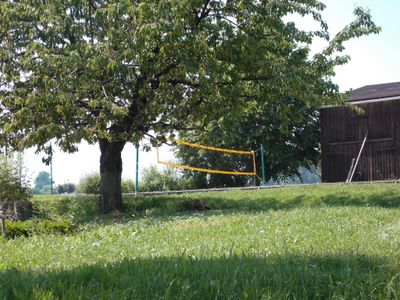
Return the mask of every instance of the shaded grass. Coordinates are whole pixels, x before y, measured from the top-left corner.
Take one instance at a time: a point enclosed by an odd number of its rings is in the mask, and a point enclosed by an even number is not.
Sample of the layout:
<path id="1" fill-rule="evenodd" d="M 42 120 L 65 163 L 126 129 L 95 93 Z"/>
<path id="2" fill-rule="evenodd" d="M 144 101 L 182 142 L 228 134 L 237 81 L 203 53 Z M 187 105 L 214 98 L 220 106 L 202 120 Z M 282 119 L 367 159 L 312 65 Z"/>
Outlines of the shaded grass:
<path id="1" fill-rule="evenodd" d="M 6 298 L 25 299 L 32 297 L 47 299 L 171 299 L 341 299 L 394 299 L 400 292 L 399 286 L 400 280 L 395 268 L 391 267 L 390 262 L 384 258 L 348 255 L 318 256 L 290 255 L 266 257 L 230 256 L 229 257 L 192 259 L 185 257 L 125 259 L 119 262 L 110 264 L 102 264 L 52 271 L 29 271 L 9 270 L 0 274 L 0 282 L 2 286 L 2 296 Z M 16 290 L 11 287 L 21 287 Z"/>

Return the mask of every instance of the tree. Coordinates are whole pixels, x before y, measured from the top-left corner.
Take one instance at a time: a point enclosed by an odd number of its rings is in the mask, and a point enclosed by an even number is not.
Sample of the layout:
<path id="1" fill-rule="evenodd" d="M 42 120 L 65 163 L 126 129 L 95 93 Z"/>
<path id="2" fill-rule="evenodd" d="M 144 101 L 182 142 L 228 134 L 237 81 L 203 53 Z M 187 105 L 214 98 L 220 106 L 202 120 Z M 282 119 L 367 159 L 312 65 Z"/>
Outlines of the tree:
<path id="1" fill-rule="evenodd" d="M 45 171 L 41 171 L 36 177 L 34 180 L 34 189 L 35 193 L 39 194 L 43 193 L 43 192 L 46 187 L 50 187 L 51 184 L 54 184 L 54 182 L 51 182 L 50 175 L 49 173 Z"/>
<path id="2" fill-rule="evenodd" d="M 227 112 L 247 105 L 250 98 L 265 104 L 284 92 L 307 103 L 330 103 L 338 99 L 338 88 L 329 81 L 335 66 L 345 63 L 349 58 L 336 54 L 344 49 L 343 44 L 348 39 L 379 31 L 367 11 L 356 9 L 356 20 L 331 40 L 328 34 L 326 23 L 322 20 L 321 13 L 325 6 L 317 0 L 270 1 L 216 0 L 122 0 L 84 0 L 50 1 L 26 0 L 22 1 L 3 1 L 0 14 L 0 140 L 6 140 L 15 148 L 37 147 L 38 151 L 52 152 L 48 145 L 52 141 L 65 151 L 72 152 L 77 150 L 76 145 L 83 139 L 91 143 L 98 142 L 101 152 L 100 162 L 101 192 L 98 205 L 101 213 L 123 209 L 121 186 L 122 159 L 121 152 L 127 142 L 139 142 L 143 136 L 155 132 L 154 139 L 162 140 L 176 130 L 201 128 L 217 120 Z M 303 32 L 285 18 L 294 14 L 312 16 L 321 29 Z M 328 48 L 308 59 L 308 66 L 305 70 L 295 62 L 309 55 L 309 47 L 315 37 L 329 40 Z M 310 95 L 310 78 L 312 83 L 325 82 L 318 95 Z M 291 119 L 291 111 L 284 108 L 278 112 L 282 119 Z"/>
<path id="3" fill-rule="evenodd" d="M 72 183 L 63 183 L 65 184 L 60 184 L 56 186 L 56 192 L 59 194 L 70 194 L 75 192 L 76 190 L 76 185 Z"/>

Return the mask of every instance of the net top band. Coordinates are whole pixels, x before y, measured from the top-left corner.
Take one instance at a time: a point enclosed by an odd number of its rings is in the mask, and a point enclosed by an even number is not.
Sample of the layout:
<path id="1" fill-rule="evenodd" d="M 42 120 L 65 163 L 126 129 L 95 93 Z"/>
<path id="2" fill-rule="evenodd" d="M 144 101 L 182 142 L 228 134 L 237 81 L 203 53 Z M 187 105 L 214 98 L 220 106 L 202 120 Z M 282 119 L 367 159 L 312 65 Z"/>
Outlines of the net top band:
<path id="1" fill-rule="evenodd" d="M 253 155 L 253 151 L 248 151 L 234 150 L 221 148 L 209 146 L 200 145 L 200 144 L 185 142 L 187 141 L 169 139 L 169 140 L 178 144 L 180 144 L 192 147 L 199 148 L 203 149 L 216 151 L 228 153 L 246 155 Z"/>

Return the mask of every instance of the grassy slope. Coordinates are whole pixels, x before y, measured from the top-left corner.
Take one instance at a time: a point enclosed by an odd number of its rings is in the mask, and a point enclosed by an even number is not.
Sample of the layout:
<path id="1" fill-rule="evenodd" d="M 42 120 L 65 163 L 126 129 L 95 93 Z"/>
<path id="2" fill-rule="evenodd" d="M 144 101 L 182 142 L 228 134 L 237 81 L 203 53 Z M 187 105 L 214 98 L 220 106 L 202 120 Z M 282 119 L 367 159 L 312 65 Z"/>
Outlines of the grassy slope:
<path id="1" fill-rule="evenodd" d="M 81 225 L 80 231 L 68 236 L 38 236 L 5 241 L 0 239 L 0 298 L 63 298 L 67 299 L 86 298 L 208 299 L 212 298 L 285 299 L 353 299 L 395 299 L 400 296 L 400 186 L 395 184 L 353 186 L 349 185 L 320 186 L 254 191 L 236 191 L 134 199 L 126 199 L 127 214 L 116 219 L 107 218 L 97 219 L 94 213 L 95 207 L 93 198 L 35 198 L 35 205 L 42 217 L 69 219 Z M 177 207 L 181 199 L 201 199 L 211 204 L 214 210 L 203 213 L 176 213 Z"/>

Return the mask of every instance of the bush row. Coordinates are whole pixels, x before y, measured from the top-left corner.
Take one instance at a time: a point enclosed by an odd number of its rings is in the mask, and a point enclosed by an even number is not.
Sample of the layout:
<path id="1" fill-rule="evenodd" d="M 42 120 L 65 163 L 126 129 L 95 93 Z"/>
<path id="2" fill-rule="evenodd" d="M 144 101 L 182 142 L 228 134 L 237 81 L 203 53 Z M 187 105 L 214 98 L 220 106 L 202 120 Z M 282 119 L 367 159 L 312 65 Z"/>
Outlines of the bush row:
<path id="1" fill-rule="evenodd" d="M 7 236 L 10 238 L 14 238 L 18 237 L 23 236 L 27 237 L 39 234 L 65 234 L 72 233 L 74 229 L 74 225 L 70 222 L 65 220 L 61 221 L 41 220 L 42 221 L 34 220 L 31 220 L 22 222 L 21 221 L 11 222 L 6 223 Z"/>
<path id="2" fill-rule="evenodd" d="M 92 173 L 87 174 L 81 178 L 77 188 L 78 193 L 91 194 L 99 194 L 100 192 L 100 175 L 97 171 Z M 124 193 L 131 193 L 135 192 L 135 185 L 133 181 L 131 180 L 122 180 L 121 186 L 123 194 Z"/>
<path id="3" fill-rule="evenodd" d="M 151 166 L 143 170 L 139 186 L 139 191 L 142 192 L 154 191 L 175 190 L 189 189 L 194 188 L 193 180 L 188 177 L 183 176 L 182 172 L 171 169 L 164 169 L 160 170 L 154 166 Z M 82 177 L 78 185 L 78 192 L 86 194 L 98 194 L 100 191 L 100 175 L 97 171 L 93 173 L 90 173 Z M 131 193 L 135 192 L 135 183 L 131 180 L 122 180 L 121 186 L 123 193 Z"/>

